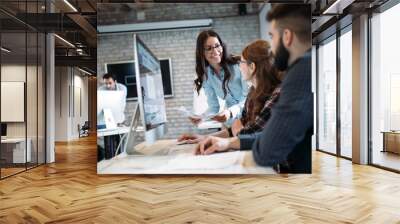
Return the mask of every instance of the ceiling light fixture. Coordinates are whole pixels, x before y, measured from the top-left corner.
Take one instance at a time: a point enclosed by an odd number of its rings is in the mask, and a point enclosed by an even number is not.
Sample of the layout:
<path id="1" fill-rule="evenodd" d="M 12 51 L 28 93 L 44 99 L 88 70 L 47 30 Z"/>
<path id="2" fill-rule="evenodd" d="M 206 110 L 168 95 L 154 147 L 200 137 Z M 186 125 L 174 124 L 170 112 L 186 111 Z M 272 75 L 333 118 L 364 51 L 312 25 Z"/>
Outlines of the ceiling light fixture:
<path id="1" fill-rule="evenodd" d="M 332 4 L 325 10 L 324 10 L 323 14 L 339 14 L 343 13 L 343 10 L 354 2 L 354 0 L 337 0 Z"/>
<path id="2" fill-rule="evenodd" d="M 6 48 L 2 47 L 1 46 L 1 51 L 3 51 L 7 53 L 10 53 L 12 51 Z"/>
<path id="3" fill-rule="evenodd" d="M 132 32 L 155 31 L 164 30 L 181 29 L 200 28 L 207 27 L 211 27 L 213 23 L 213 19 L 197 19 L 193 20 L 187 20 L 171 21 L 153 22 L 145 23 L 127 24 L 107 25 L 101 26 L 97 26 L 98 33 L 105 33 L 128 32 Z"/>
<path id="4" fill-rule="evenodd" d="M 53 35 L 65 43 L 73 48 L 75 48 L 75 45 L 74 45 L 70 42 L 60 36 L 56 34 Z"/>
<path id="5" fill-rule="evenodd" d="M 90 76 L 93 75 L 87 71 L 82 69 L 78 67 L 78 71 L 79 70 L 84 73 Z"/>
<path id="6" fill-rule="evenodd" d="M 68 0 L 64 0 L 64 3 L 68 5 L 74 12 L 78 12 L 78 11 Z"/>

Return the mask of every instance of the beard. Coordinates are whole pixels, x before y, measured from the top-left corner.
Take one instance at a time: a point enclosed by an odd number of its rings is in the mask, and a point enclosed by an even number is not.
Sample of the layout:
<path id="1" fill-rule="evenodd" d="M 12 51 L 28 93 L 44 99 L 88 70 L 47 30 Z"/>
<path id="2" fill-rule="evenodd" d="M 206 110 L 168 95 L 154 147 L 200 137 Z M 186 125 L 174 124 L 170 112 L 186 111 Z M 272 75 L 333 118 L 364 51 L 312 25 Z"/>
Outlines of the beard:
<path id="1" fill-rule="evenodd" d="M 281 71 L 285 71 L 288 67 L 288 62 L 290 54 L 286 48 L 285 48 L 283 43 L 282 36 L 279 41 L 279 46 L 278 46 L 275 54 L 274 65 L 277 69 Z"/>

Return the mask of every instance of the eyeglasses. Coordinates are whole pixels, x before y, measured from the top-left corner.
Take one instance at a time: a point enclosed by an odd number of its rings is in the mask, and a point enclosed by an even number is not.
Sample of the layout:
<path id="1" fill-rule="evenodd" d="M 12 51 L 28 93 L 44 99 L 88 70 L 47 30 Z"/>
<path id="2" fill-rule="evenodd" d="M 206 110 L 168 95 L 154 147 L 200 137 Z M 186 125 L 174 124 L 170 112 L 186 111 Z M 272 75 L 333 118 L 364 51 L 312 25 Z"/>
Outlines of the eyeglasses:
<path id="1" fill-rule="evenodd" d="M 214 49 L 219 49 L 217 50 L 221 49 L 222 46 L 220 44 L 216 44 L 214 47 L 210 46 L 209 46 L 206 48 L 203 49 L 207 52 L 210 52 Z"/>
<path id="2" fill-rule="evenodd" d="M 251 62 L 249 61 L 239 60 L 238 63 L 240 64 L 244 63 L 242 64 L 251 64 Z"/>

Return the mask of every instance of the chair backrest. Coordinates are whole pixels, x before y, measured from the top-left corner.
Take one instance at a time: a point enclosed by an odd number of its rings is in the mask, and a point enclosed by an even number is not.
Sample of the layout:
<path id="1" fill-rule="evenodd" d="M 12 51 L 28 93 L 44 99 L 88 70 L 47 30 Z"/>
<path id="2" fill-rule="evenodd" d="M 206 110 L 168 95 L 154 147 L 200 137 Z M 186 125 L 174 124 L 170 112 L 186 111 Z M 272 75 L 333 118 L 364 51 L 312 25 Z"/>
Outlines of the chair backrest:
<path id="1" fill-rule="evenodd" d="M 89 121 L 85 121 L 85 122 L 82 127 L 82 129 L 89 129 L 90 127 L 90 122 Z"/>

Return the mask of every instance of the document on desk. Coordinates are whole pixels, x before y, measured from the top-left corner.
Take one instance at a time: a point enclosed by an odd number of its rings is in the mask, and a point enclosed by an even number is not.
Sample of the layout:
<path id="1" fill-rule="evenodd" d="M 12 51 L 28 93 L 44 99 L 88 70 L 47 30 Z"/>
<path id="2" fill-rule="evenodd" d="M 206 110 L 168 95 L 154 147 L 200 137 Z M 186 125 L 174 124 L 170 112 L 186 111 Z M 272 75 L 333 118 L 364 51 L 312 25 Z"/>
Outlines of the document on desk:
<path id="1" fill-rule="evenodd" d="M 160 168 L 164 171 L 185 170 L 215 170 L 227 168 L 234 166 L 241 166 L 243 159 L 243 154 L 238 151 L 233 152 L 229 152 L 206 155 L 181 154 L 176 156 L 168 161 L 168 163 Z"/>
<path id="2" fill-rule="evenodd" d="M 121 158 L 117 158 L 113 159 L 112 164 L 99 166 L 98 167 L 101 173 L 126 173 L 160 174 L 179 173 L 183 174 L 196 173 L 204 174 L 211 173 L 243 173 L 243 162 L 244 154 L 238 150 L 234 152 L 229 152 L 206 155 L 194 155 L 191 153 L 187 153 L 175 155 L 155 156 L 129 156 Z"/>
<path id="3" fill-rule="evenodd" d="M 138 154 L 130 155 L 122 153 L 112 159 L 100 161 L 97 166 L 99 174 L 272 174 L 276 172 L 273 169 L 268 167 L 260 167 L 253 161 L 251 151 L 234 151 L 217 153 L 209 155 L 194 155 L 194 149 L 195 145 L 176 145 L 176 140 L 161 140 L 157 143 L 150 146 L 142 145 L 136 148 Z"/>

